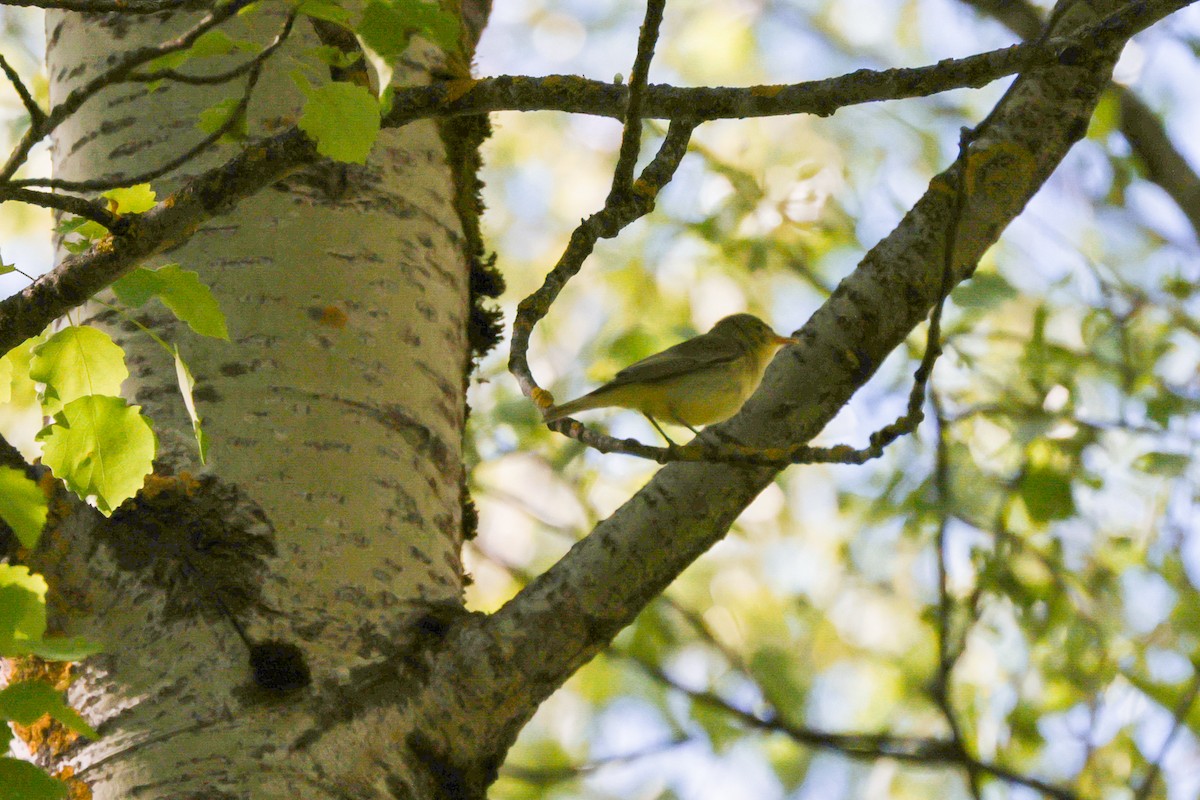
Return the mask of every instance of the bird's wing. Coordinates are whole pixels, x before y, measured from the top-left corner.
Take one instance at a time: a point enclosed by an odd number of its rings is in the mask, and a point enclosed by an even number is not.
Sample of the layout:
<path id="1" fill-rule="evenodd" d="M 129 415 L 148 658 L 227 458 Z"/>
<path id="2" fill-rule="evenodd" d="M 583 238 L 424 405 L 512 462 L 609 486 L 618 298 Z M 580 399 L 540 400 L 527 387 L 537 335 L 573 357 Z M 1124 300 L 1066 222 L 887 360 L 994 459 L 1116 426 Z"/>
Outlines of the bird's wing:
<path id="1" fill-rule="evenodd" d="M 699 369 L 710 367 L 736 359 L 744 353 L 738 343 L 723 337 L 710 337 L 706 334 L 675 345 L 665 350 L 647 357 L 621 370 L 604 388 L 612 388 L 634 382 L 655 382 Z"/>

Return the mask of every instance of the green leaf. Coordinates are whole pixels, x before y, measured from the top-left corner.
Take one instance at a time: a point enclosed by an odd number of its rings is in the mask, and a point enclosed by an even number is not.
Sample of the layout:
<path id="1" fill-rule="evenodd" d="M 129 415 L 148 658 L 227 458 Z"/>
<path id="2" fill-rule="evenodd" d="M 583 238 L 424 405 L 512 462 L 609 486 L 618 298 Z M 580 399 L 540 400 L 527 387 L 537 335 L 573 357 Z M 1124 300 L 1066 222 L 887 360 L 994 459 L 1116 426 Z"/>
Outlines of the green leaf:
<path id="1" fill-rule="evenodd" d="M 28 567 L 0 564 L 0 656 L 9 657 L 33 654 L 51 661 L 76 661 L 100 651 L 99 646 L 78 637 L 58 637 L 44 638 L 46 623 L 45 599 L 47 584 L 41 575 L 29 572 Z"/>
<path id="2" fill-rule="evenodd" d="M 214 29 L 201 34 L 188 49 L 164 55 L 149 62 L 146 66 L 147 72 L 156 72 L 166 70 L 177 70 L 192 58 L 208 58 L 226 55 L 236 50 L 247 52 L 258 52 L 261 48 L 253 42 L 245 40 L 234 40 L 223 31 Z"/>
<path id="3" fill-rule="evenodd" d="M 0 757 L 0 800 L 62 800 L 68 797 L 68 786 L 63 782 L 51 777 L 41 769 L 29 762 L 9 757 Z"/>
<path id="4" fill-rule="evenodd" d="M 801 721 L 803 717 L 806 697 L 804 687 L 796 679 L 795 672 L 797 665 L 795 654 L 776 647 L 767 646 L 755 652 L 749 664 L 749 670 L 761 689 L 766 699 L 783 719 Z"/>
<path id="5" fill-rule="evenodd" d="M 335 68 L 344 69 L 360 61 L 363 56 L 361 50 L 353 52 L 345 52 L 336 47 L 329 45 L 323 45 L 308 49 L 305 54 L 323 63 Z"/>
<path id="6" fill-rule="evenodd" d="M 963 308 L 972 308 L 985 309 L 992 308 L 1019 295 L 1018 291 L 1000 274 L 989 272 L 977 272 L 971 279 L 954 290 L 951 297 L 956 306 Z"/>
<path id="7" fill-rule="evenodd" d="M 66 215 L 54 228 L 54 232 L 60 235 L 65 236 L 76 231 L 89 221 L 85 218 L 71 215 Z"/>
<path id="8" fill-rule="evenodd" d="M 1018 491 L 1032 520 L 1042 522 L 1069 518 L 1076 513 L 1071 488 L 1070 475 L 1046 466 L 1032 466 L 1023 474 Z"/>
<path id="9" fill-rule="evenodd" d="M 370 48 L 381 57 L 390 61 L 401 55 L 407 48 L 415 29 L 413 24 L 389 3 L 375 0 L 367 5 L 356 32 Z"/>
<path id="10" fill-rule="evenodd" d="M 0 403 L 5 403 L 9 402 L 12 396 L 12 381 L 14 373 L 14 365 L 12 361 L 7 353 L 4 357 L 0 357 Z"/>
<path id="11" fill-rule="evenodd" d="M 9 375 L 8 380 L 0 380 L 0 416 L 0 432 L 13 443 L 21 445 L 27 458 L 34 458 L 36 454 L 27 451 L 30 443 L 28 433 L 42 422 L 43 413 L 42 404 L 38 397 L 39 391 L 38 384 L 29 377 L 29 369 L 32 358 L 31 351 L 43 340 L 39 337 L 32 337 L 0 357 L 0 374 Z"/>
<path id="12" fill-rule="evenodd" d="M 724 753 L 734 743 L 743 737 L 745 733 L 743 729 L 729 712 L 709 704 L 701 700 L 692 700 L 690 706 L 690 713 L 693 720 L 701 726 L 708 738 L 714 752 L 718 754 Z"/>
<path id="13" fill-rule="evenodd" d="M 47 661 L 79 661 L 89 656 L 102 651 L 102 647 L 98 644 L 82 637 L 72 637 L 54 636 L 36 641 L 32 641 L 23 646 L 23 651 L 38 656 Z"/>
<path id="14" fill-rule="evenodd" d="M 233 97 L 222 100 L 201 112 L 198 117 L 197 128 L 208 134 L 212 134 L 226 125 L 231 115 L 240 113 L 241 100 Z M 239 141 L 248 137 L 245 117 L 243 113 L 239 120 L 221 137 L 222 141 Z"/>
<path id="15" fill-rule="evenodd" d="M 298 13 L 315 18 L 345 25 L 349 20 L 349 12 L 334 0 L 302 0 L 296 4 Z"/>
<path id="16" fill-rule="evenodd" d="M 28 649 L 24 645 L 31 641 L 41 641 L 46 626 L 45 599 L 47 584 L 42 576 L 31 572 L 23 565 L 0 564 L 0 655 L 7 657 L 25 653 Z"/>
<path id="17" fill-rule="evenodd" d="M 128 374 L 124 361 L 124 352 L 109 336 L 98 329 L 86 326 L 70 326 L 55 334 L 48 340 L 34 348 L 29 374 L 32 379 L 46 384 L 44 406 L 48 414 L 54 414 L 64 405 L 84 395 L 117 395 Z"/>
<path id="18" fill-rule="evenodd" d="M 45 524 L 48 512 L 48 503 L 44 494 L 35 482 L 27 477 L 22 470 L 6 467 L 0 467 L 0 516 L 13 530 L 22 546 L 31 549 L 35 547 Z"/>
<path id="19" fill-rule="evenodd" d="M 190 49 L 189 56 L 198 58 L 222 56 L 231 53 L 239 45 L 226 33 L 218 29 L 210 29 L 197 38 Z"/>
<path id="20" fill-rule="evenodd" d="M 89 246 L 96 241 L 107 236 L 109 232 L 107 228 L 94 220 L 85 220 L 74 232 L 82 237 L 84 241 L 77 243 L 84 246 Z"/>
<path id="21" fill-rule="evenodd" d="M 195 436 L 197 441 L 201 463 L 206 463 L 207 440 L 202 427 L 202 420 L 197 413 L 194 402 L 193 392 L 195 381 L 186 364 L 181 358 L 178 347 L 174 347 L 174 357 L 177 380 L 186 409 L 192 422 Z"/>
<path id="22" fill-rule="evenodd" d="M 9 274 L 16 271 L 16 265 L 4 263 L 0 258 L 0 275 Z"/>
<path id="23" fill-rule="evenodd" d="M 120 504 L 137 493 L 151 469 L 156 447 L 156 439 L 148 420 L 140 413 L 140 406 L 129 406 L 122 398 L 96 395 L 88 395 L 69 402 L 37 436 L 44 442 L 43 462 L 81 498 L 95 498 L 96 507 L 107 516 Z"/>
<path id="24" fill-rule="evenodd" d="M 439 5 L 418 0 L 372 0 L 365 9 L 357 31 L 367 45 L 382 57 L 391 60 L 401 55 L 407 47 L 412 34 L 417 34 L 437 45 L 445 52 L 458 52 L 460 31 L 459 22 L 456 16 L 442 9 Z"/>
<path id="25" fill-rule="evenodd" d="M 313 88 L 301 78 L 296 81 L 307 95 L 307 100 L 298 126 L 316 142 L 319 153 L 335 160 L 361 164 L 365 162 L 378 135 L 380 127 L 379 100 L 364 87 L 348 83 L 336 82 Z"/>
<path id="26" fill-rule="evenodd" d="M 45 681 L 22 681 L 8 686 L 0 691 L 0 717 L 17 722 L 22 725 L 30 725 L 47 714 L 74 732 L 92 739 L 100 739 L 99 734 L 73 709 L 65 703 L 61 692 Z"/>
<path id="27" fill-rule="evenodd" d="M 114 189 L 104 192 L 102 196 L 110 200 L 114 206 L 113 210 L 117 213 L 124 214 L 139 214 L 149 210 L 157 204 L 156 194 L 151 188 L 149 182 L 128 187 Z"/>
<path id="28" fill-rule="evenodd" d="M 176 316 L 198 334 L 225 340 L 229 338 L 225 319 L 210 289 L 200 281 L 198 273 L 181 269 L 178 264 L 169 264 L 155 270 L 138 268 L 113 284 L 112 289 L 122 302 L 132 307 L 139 307 L 153 297 L 158 297 Z"/>
<path id="29" fill-rule="evenodd" d="M 1191 463 L 1190 457 L 1182 454 L 1159 452 L 1150 452 L 1142 455 L 1134 461 L 1134 468 L 1144 472 L 1172 477 L 1177 477 L 1183 474 Z"/>

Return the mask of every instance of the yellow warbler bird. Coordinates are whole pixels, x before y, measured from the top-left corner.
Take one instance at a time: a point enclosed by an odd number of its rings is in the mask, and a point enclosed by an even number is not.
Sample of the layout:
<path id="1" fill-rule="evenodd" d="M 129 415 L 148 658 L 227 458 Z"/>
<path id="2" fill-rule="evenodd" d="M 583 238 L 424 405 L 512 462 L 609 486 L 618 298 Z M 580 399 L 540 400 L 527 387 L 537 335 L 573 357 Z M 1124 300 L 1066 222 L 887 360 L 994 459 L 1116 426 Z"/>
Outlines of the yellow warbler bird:
<path id="1" fill-rule="evenodd" d="M 692 338 L 639 361 L 617 373 L 612 381 L 583 396 L 545 410 L 545 421 L 549 423 L 585 410 L 604 407 L 620 407 L 640 411 L 670 443 L 657 420 L 683 425 L 695 432 L 695 426 L 720 422 L 734 415 L 759 385 L 768 364 L 781 346 L 798 343 L 796 339 L 777 335 L 765 322 L 750 314 L 742 313 L 723 318 L 707 333 Z"/>

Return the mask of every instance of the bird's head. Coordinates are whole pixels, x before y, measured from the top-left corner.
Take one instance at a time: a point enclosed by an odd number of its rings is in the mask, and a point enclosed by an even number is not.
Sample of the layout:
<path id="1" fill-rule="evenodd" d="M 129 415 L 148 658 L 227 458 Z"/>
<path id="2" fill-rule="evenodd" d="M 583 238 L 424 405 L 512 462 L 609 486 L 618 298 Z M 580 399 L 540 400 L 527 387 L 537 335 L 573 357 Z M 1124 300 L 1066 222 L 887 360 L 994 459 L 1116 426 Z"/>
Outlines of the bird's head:
<path id="1" fill-rule="evenodd" d="M 780 347 L 799 342 L 794 338 L 777 335 L 764 321 L 753 315 L 746 313 L 739 313 L 721 319 L 712 329 L 712 333 L 733 339 L 744 345 L 749 349 L 760 352 L 765 351 L 773 353 Z"/>

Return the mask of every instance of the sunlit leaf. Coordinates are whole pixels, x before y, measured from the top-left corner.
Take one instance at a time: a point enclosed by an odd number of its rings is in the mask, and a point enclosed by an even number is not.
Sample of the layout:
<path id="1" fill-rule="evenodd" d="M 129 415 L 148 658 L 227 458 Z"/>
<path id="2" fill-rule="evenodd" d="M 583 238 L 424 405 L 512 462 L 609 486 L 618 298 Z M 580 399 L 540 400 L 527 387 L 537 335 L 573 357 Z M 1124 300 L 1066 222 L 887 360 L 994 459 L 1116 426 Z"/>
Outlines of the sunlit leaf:
<path id="1" fill-rule="evenodd" d="M 197 272 L 182 269 L 178 264 L 169 264 L 156 269 L 138 268 L 113 284 L 113 290 L 122 302 L 133 307 L 139 307 L 153 297 L 157 297 L 182 321 L 198 334 L 228 340 L 228 334 L 225 318 L 210 288 L 201 281 Z"/>
<path id="2" fill-rule="evenodd" d="M 961 308 L 974 308 L 981 309 L 992 308 L 1018 296 L 1018 292 L 1002 275 L 992 272 L 978 272 L 967 281 L 954 289 L 951 298 L 955 304 Z"/>
<path id="3" fill-rule="evenodd" d="M 22 565 L 0 564 L 0 656 L 14 656 L 26 652 L 22 645 L 42 639 L 46 625 L 45 607 L 46 581 L 41 575 L 31 573 L 29 569 Z"/>
<path id="4" fill-rule="evenodd" d="M 130 406 L 120 397 L 90 395 L 75 400 L 65 406 L 38 436 L 44 443 L 43 462 L 81 498 L 94 498 L 97 508 L 107 515 L 141 488 L 146 475 L 150 473 L 156 448 L 156 439 L 148 420 L 140 413 L 140 406 Z"/>
<path id="5" fill-rule="evenodd" d="M 144 183 L 129 187 L 113 189 L 106 192 L 101 195 L 110 200 L 114 207 L 115 212 L 121 214 L 138 214 L 149 210 L 156 205 L 156 194 L 149 183 Z"/>
<path id="6" fill-rule="evenodd" d="M 12 529 L 23 546 L 31 549 L 35 547 L 46 521 L 48 510 L 48 502 L 40 487 L 20 470 L 9 467 L 0 467 L 0 516 Z"/>
<path id="7" fill-rule="evenodd" d="M 298 126 L 316 142 L 319 153 L 335 160 L 361 164 L 365 162 L 379 133 L 380 125 L 379 101 L 369 90 L 356 84 L 336 82 L 314 88 L 301 78 L 296 80 L 308 97 Z"/>
<path id="8" fill-rule="evenodd" d="M 46 384 L 44 405 L 47 413 L 53 414 L 66 404 L 84 395 L 117 395 L 128 373 L 124 360 L 124 351 L 105 333 L 93 327 L 72 325 L 56 333 L 48 340 L 34 348 L 29 373 L 32 379 Z"/>
<path id="9" fill-rule="evenodd" d="M 207 439 L 202 427 L 202 420 L 196 411 L 193 393 L 195 382 L 191 373 L 176 347 L 174 351 L 174 360 L 177 380 L 186 409 L 193 426 L 194 433 L 196 438 L 200 457 L 202 463 L 206 463 Z"/>

